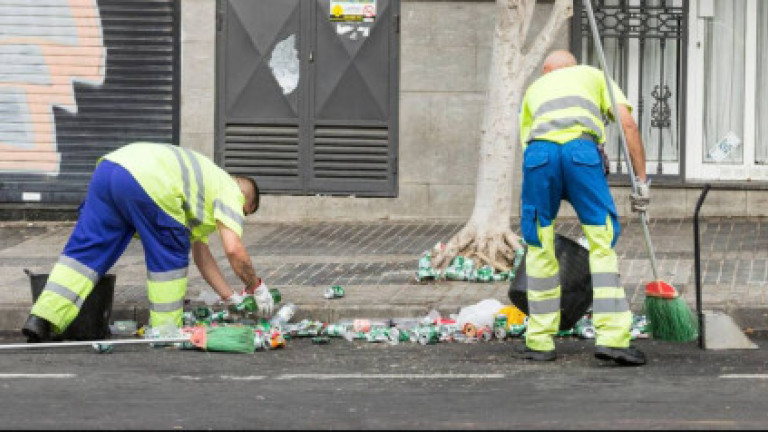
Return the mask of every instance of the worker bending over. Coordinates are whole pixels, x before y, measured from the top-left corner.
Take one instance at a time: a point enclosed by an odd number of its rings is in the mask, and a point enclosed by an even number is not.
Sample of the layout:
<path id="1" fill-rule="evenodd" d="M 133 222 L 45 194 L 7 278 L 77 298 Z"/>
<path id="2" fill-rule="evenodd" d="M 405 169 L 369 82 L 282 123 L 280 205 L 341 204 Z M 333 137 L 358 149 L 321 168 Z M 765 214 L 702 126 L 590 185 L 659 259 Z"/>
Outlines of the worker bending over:
<path id="1" fill-rule="evenodd" d="M 250 257 L 241 239 L 245 216 L 253 213 L 259 208 L 259 189 L 251 178 L 231 176 L 207 158 L 191 150 L 170 145 L 150 143 L 133 143 L 108 154 L 99 161 L 93 174 L 75 227 L 22 329 L 29 342 L 41 342 L 63 332 L 77 316 L 83 303 L 101 277 L 112 267 L 125 250 L 134 235 L 138 235 L 143 245 L 147 271 L 147 293 L 150 305 L 150 326 L 181 325 L 186 291 L 190 249 L 202 276 L 227 304 L 240 304 L 247 295 L 253 295 L 260 312 L 270 315 L 275 304 L 267 287 L 255 273 Z M 237 294 L 227 283 L 208 246 L 208 236 L 218 228 L 225 253 L 233 270 L 244 284 L 244 290 Z"/>
<path id="2" fill-rule="evenodd" d="M 520 118 L 521 141 L 524 149 L 522 191 L 521 230 L 528 247 L 526 258 L 529 316 L 522 358 L 547 361 L 557 358 L 553 338 L 559 327 L 561 286 L 554 244 L 554 225 L 562 199 L 570 202 L 578 217 L 589 246 L 589 262 L 593 291 L 592 315 L 596 331 L 595 357 L 602 360 L 612 360 L 623 365 L 643 365 L 646 361 L 644 354 L 630 345 L 631 312 L 619 277 L 617 255 L 613 249 L 620 233 L 618 215 L 607 183 L 602 148 L 607 138 L 603 118 L 614 119 L 608 87 L 603 72 L 590 66 L 577 64 L 575 57 L 568 51 L 555 51 L 545 59 L 542 76 L 530 85 L 523 99 Z M 611 82 L 617 101 L 619 122 L 625 133 L 638 187 L 630 197 L 633 211 L 645 211 L 649 202 L 649 188 L 645 168 L 645 154 L 638 128 L 631 114 L 632 107 L 616 84 Z"/>

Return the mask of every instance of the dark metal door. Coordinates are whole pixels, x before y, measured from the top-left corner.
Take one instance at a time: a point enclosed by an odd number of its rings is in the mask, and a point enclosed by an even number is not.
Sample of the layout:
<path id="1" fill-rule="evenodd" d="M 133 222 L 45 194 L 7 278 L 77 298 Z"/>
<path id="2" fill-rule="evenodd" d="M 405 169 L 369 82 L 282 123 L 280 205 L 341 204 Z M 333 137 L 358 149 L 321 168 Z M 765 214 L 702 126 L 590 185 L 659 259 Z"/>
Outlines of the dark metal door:
<path id="1" fill-rule="evenodd" d="M 679 180 L 684 178 L 684 148 L 687 47 L 688 0 L 593 0 L 595 16 L 602 38 L 610 74 L 624 90 L 628 98 L 635 103 L 636 118 L 641 131 L 646 152 L 647 172 L 657 179 L 665 178 Z M 599 67 L 582 1 L 574 0 L 574 8 L 582 13 L 574 14 L 572 45 L 574 52 L 586 63 Z M 606 149 L 612 162 L 612 173 L 626 173 L 618 133 L 612 127 Z"/>
<path id="2" fill-rule="evenodd" d="M 376 0 L 375 18 L 359 22 L 331 20 L 331 0 L 223 0 L 219 4 L 222 21 L 219 30 L 218 83 L 217 160 L 231 173 L 255 177 L 263 191 L 298 194 L 353 194 L 363 196 L 395 196 L 397 192 L 396 170 L 397 164 L 398 39 L 399 0 Z"/>

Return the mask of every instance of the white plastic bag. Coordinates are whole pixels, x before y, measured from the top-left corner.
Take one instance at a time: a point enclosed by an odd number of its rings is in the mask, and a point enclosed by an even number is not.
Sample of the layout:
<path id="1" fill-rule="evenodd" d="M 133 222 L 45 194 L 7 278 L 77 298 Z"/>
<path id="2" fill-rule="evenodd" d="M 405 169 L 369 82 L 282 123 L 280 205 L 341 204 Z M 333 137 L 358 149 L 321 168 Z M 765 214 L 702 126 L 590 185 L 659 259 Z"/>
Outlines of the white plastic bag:
<path id="1" fill-rule="evenodd" d="M 495 299 L 485 299 L 474 305 L 468 306 L 461 308 L 457 317 L 457 323 L 461 329 L 466 323 L 471 323 L 478 327 L 488 326 L 492 328 L 495 315 L 504 305 L 499 301 Z"/>

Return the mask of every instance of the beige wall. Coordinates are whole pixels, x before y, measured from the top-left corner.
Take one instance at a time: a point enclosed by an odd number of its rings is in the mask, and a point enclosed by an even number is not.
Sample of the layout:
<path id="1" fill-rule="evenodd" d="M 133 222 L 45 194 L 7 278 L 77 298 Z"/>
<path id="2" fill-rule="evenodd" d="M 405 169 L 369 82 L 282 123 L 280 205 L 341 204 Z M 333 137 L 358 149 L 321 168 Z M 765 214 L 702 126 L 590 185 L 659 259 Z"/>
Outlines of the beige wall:
<path id="1" fill-rule="evenodd" d="M 474 200 L 479 131 L 486 85 L 494 18 L 494 2 L 448 2 L 402 0 L 400 77 L 399 194 L 398 198 L 368 198 L 313 196 L 264 196 L 259 214 L 250 217 L 249 221 L 351 220 L 362 221 L 377 219 L 404 220 L 465 220 L 470 214 Z M 212 156 L 214 151 L 215 75 L 215 0 L 183 0 L 182 5 L 182 56 L 181 145 Z M 768 216 L 768 192 L 756 190 L 716 190 L 711 193 L 701 215 L 744 216 Z M 653 187 L 651 217 L 677 217 L 692 216 L 699 189 Z M 621 215 L 628 214 L 627 188 L 611 187 Z M 540 2 L 533 29 L 546 19 L 550 2 Z M 568 28 L 563 28 L 556 40 L 556 48 L 568 47 Z M 519 200 L 520 172 L 514 179 L 514 202 Z M 574 216 L 569 206 L 564 204 L 561 217 Z"/>

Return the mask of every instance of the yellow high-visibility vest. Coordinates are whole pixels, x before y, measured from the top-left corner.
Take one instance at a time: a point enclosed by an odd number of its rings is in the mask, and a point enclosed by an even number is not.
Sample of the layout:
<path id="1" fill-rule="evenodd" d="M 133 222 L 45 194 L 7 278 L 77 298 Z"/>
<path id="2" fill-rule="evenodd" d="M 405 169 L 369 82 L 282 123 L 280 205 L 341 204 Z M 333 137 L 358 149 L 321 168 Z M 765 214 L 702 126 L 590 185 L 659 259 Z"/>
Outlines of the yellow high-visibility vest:
<path id="1" fill-rule="evenodd" d="M 545 140 L 563 144 L 586 134 L 592 135 L 598 143 L 603 144 L 606 139 L 604 119 L 613 120 L 610 97 L 603 72 L 593 67 L 585 65 L 578 65 L 555 70 L 540 77 L 530 85 L 526 92 L 522 103 L 520 115 L 520 138 L 524 149 L 531 140 Z M 612 81 L 613 89 L 617 104 L 625 105 L 632 112 L 632 107 L 619 87 Z"/>
<path id="2" fill-rule="evenodd" d="M 126 168 L 158 206 L 180 223 L 188 227 L 191 233 L 191 240 L 207 242 L 208 236 L 215 231 L 217 219 L 241 237 L 244 219 L 243 207 L 245 199 L 235 180 L 225 171 L 208 158 L 192 150 L 170 145 L 144 142 L 140 142 L 127 145 L 102 157 Z"/>

